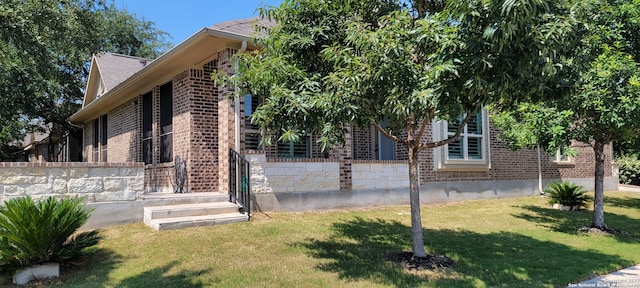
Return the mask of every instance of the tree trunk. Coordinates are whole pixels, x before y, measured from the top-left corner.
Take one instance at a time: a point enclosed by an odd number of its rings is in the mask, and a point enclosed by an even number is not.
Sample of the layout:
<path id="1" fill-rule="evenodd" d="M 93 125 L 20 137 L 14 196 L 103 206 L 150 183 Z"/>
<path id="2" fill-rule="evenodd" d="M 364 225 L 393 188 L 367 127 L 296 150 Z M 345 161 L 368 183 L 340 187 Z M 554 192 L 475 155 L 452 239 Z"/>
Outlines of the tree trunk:
<path id="1" fill-rule="evenodd" d="M 594 208 L 592 226 L 598 228 L 602 229 L 606 228 L 604 220 L 604 188 L 603 184 L 604 176 L 604 163 L 605 159 L 604 150 L 604 144 L 599 141 L 595 141 L 594 147 L 595 157 L 595 182 L 594 189 L 595 191 Z"/>
<path id="2" fill-rule="evenodd" d="M 424 248 L 423 233 L 421 219 L 421 212 L 418 177 L 418 154 L 416 148 L 408 147 L 409 169 L 410 193 L 411 219 L 411 230 L 413 251 L 414 257 L 426 257 L 426 253 Z"/>

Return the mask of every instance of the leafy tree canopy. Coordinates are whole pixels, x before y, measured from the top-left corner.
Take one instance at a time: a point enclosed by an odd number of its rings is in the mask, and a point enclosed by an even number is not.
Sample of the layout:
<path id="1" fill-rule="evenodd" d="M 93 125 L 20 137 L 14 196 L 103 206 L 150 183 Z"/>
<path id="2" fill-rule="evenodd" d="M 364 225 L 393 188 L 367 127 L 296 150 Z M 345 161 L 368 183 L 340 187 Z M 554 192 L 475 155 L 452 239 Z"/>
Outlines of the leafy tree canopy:
<path id="1" fill-rule="evenodd" d="M 425 149 L 440 146 L 455 140 L 464 126 L 460 125 L 456 136 L 434 142 L 422 137 L 433 119 L 456 119 L 466 113 L 463 124 L 485 104 L 494 103 L 507 107 L 513 106 L 515 101 L 541 94 L 559 84 L 548 80 L 558 73 L 556 56 L 562 41 L 571 30 L 571 19 L 558 1 L 422 1 L 286 0 L 280 6 L 261 9 L 261 14 L 276 21 L 279 25 L 266 29 L 268 36 L 257 40 L 263 49 L 239 56 L 238 73 L 230 81 L 239 86 L 242 93 L 249 93 L 263 100 L 251 119 L 265 130 L 268 142 L 271 137 L 296 141 L 303 135 L 318 134 L 323 149 L 344 141 L 349 125 L 372 125 L 382 133 L 407 147 L 409 157 L 414 255 L 424 257 L 420 217 L 417 166 L 418 153 Z M 383 128 L 381 122 L 390 124 Z"/>
<path id="2" fill-rule="evenodd" d="M 640 0 L 618 0 L 616 1 L 579 1 L 572 5 L 571 15 L 575 20 L 573 36 L 568 38 L 565 44 L 568 49 L 564 52 L 562 65 L 567 73 L 562 76 L 566 89 L 559 89 L 548 95 L 538 97 L 537 102 L 523 104 L 518 108 L 497 116 L 494 120 L 505 132 L 500 136 L 514 147 L 531 147 L 539 143 L 551 151 L 569 146 L 571 140 L 577 140 L 591 145 L 596 155 L 594 217 L 592 225 L 599 228 L 605 227 L 603 210 L 604 146 L 612 141 L 630 142 L 636 140 L 640 126 L 640 35 Z M 526 133 L 517 130 L 522 128 L 528 129 Z"/>
<path id="3" fill-rule="evenodd" d="M 33 119 L 37 119 L 45 125 L 51 123 L 54 131 L 44 131 L 50 133 L 74 132 L 76 129 L 66 123 L 66 119 L 79 109 L 88 72 L 88 61 L 93 54 L 100 52 L 110 52 L 142 57 L 155 58 L 170 46 L 165 39 L 166 33 L 155 28 L 153 22 L 139 19 L 125 11 L 116 9 L 113 4 L 109 5 L 97 0 L 37 1 L 5 0 L 0 5 L 0 76 L 0 104 L 3 108 L 0 112 L 0 155 L 7 158 L 8 147 L 15 143 Z"/>

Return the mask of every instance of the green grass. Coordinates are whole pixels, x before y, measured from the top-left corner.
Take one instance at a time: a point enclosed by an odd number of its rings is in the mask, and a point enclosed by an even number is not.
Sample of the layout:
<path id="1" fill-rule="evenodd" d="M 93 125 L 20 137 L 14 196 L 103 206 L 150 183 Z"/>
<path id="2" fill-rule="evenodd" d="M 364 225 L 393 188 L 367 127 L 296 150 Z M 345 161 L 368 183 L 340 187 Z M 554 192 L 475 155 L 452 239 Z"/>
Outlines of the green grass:
<path id="1" fill-rule="evenodd" d="M 88 257 L 75 265 L 64 266 L 60 279 L 35 283 L 31 287 L 343 287 L 563 287 L 568 284 L 635 264 L 640 262 L 640 193 L 606 192 L 605 219 L 609 227 L 625 231 L 629 235 L 612 236 L 579 232 L 577 228 L 590 223 L 591 211 L 560 211 L 547 208 L 546 199 L 539 197 L 477 201 L 422 206 L 426 250 L 434 254 L 444 254 L 456 261 L 454 266 L 446 270 L 421 272 L 406 271 L 395 264 L 384 260 L 388 253 L 400 250 L 410 250 L 410 215 L 408 206 L 395 206 L 347 211 L 255 214 L 251 222 L 230 225 L 157 232 L 140 224 L 108 228 L 103 231 L 105 238 L 99 245 L 90 249 Z M 0 279 L 0 286 L 12 286 L 6 272 Z"/>

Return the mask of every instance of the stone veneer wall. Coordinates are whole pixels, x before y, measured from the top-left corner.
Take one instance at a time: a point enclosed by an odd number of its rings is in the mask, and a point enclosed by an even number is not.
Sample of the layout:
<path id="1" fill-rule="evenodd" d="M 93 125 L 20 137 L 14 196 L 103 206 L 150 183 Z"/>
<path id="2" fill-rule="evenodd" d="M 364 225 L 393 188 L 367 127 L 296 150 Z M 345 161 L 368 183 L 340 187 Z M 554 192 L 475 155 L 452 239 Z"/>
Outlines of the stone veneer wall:
<path id="1" fill-rule="evenodd" d="M 3 202 L 12 198 L 27 196 L 37 199 L 52 196 L 85 197 L 85 202 L 89 203 L 138 200 L 144 192 L 144 163 L 80 163 L 76 162 L 54 163 L 8 162 L 0 162 L 0 200 Z"/>
<path id="2" fill-rule="evenodd" d="M 409 185 L 409 171 L 407 161 L 357 161 L 352 164 L 352 173 L 353 189 L 357 190 L 366 189 L 388 189 L 408 187 Z"/>
<path id="3" fill-rule="evenodd" d="M 267 161 L 265 154 L 249 154 L 245 156 L 250 163 L 251 167 L 251 179 L 252 193 L 260 194 L 269 193 L 294 192 L 307 192 L 340 190 L 340 174 L 339 163 L 331 161 L 314 161 L 310 159 L 303 159 L 306 161 L 297 161 L 294 159 L 286 159 L 290 161 L 279 161 L 275 162 Z"/>

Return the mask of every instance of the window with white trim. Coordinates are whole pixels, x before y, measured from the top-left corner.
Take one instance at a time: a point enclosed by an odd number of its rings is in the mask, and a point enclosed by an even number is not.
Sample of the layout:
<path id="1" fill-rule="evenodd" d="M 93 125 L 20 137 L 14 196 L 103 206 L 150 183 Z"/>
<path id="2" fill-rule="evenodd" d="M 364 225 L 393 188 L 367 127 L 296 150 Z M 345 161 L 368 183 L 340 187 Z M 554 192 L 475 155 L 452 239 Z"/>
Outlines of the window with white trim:
<path id="1" fill-rule="evenodd" d="M 484 109 L 471 117 L 463 129 L 457 140 L 449 144 L 434 148 L 434 165 L 436 170 L 486 170 L 490 168 L 489 139 L 489 125 L 486 111 Z M 466 116 L 462 115 L 455 121 L 438 121 L 434 123 L 433 138 L 434 141 L 444 140 L 454 135 L 457 130 L 462 119 Z"/>
<path id="2" fill-rule="evenodd" d="M 560 149 L 558 149 L 554 152 L 556 153 L 550 153 L 550 161 L 556 163 L 572 163 L 572 158 L 568 156 L 562 154 L 562 153 Z"/>
<path id="3" fill-rule="evenodd" d="M 447 159 L 464 160 L 483 160 L 483 144 L 484 140 L 482 120 L 482 113 L 480 112 L 470 118 L 460 134 L 457 141 L 448 144 L 447 155 Z M 447 123 L 447 137 L 451 137 L 454 136 L 459 127 L 462 120 L 466 115 L 462 115 L 458 121 L 452 121 Z"/>

